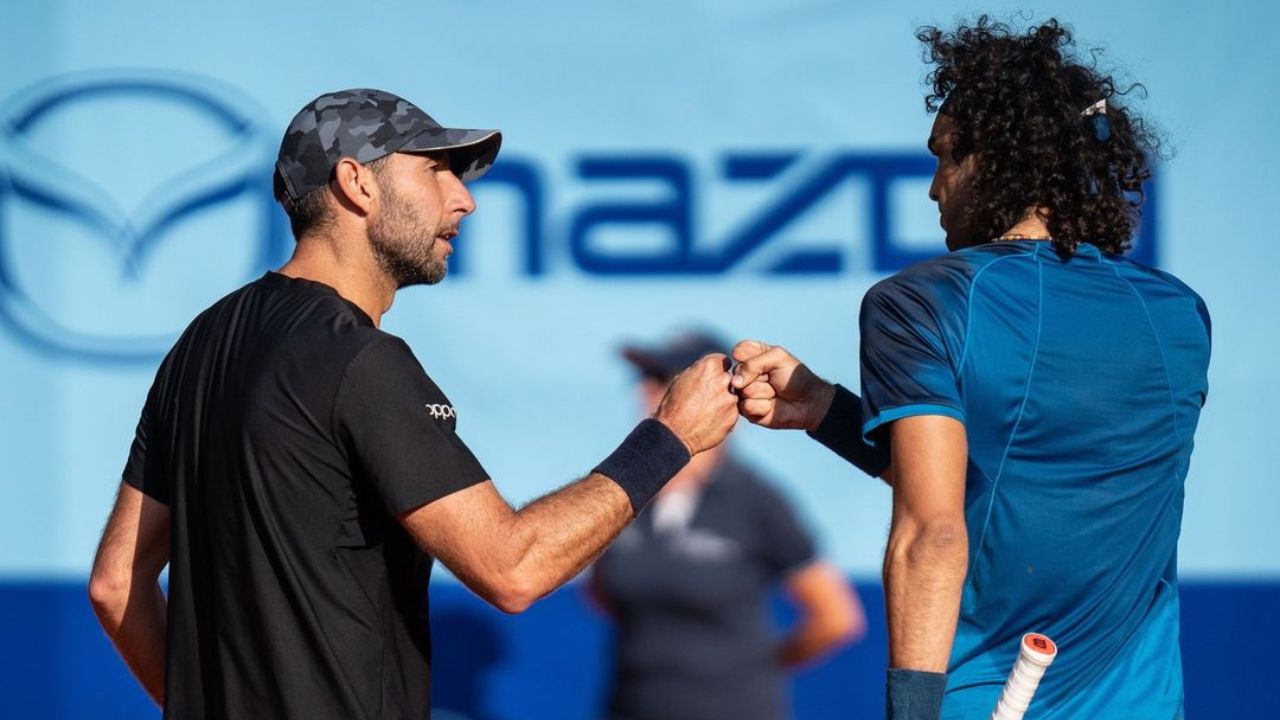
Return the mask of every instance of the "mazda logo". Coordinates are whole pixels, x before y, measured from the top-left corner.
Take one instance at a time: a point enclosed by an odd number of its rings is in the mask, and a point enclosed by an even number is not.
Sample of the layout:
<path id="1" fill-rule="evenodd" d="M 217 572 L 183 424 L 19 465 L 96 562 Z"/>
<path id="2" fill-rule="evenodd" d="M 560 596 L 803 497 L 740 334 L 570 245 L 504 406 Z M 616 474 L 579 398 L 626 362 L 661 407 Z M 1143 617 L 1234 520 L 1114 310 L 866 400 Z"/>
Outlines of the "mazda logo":
<path id="1" fill-rule="evenodd" d="M 271 196 L 270 182 L 275 138 L 262 127 L 263 110 L 239 92 L 206 78 L 170 73 L 134 71 L 69 75 L 42 82 L 0 102 L 0 322 L 22 342 L 36 350 L 95 361 L 152 361 L 165 352 L 191 317 L 225 292 L 277 263 L 285 253 L 288 226 Z"/>

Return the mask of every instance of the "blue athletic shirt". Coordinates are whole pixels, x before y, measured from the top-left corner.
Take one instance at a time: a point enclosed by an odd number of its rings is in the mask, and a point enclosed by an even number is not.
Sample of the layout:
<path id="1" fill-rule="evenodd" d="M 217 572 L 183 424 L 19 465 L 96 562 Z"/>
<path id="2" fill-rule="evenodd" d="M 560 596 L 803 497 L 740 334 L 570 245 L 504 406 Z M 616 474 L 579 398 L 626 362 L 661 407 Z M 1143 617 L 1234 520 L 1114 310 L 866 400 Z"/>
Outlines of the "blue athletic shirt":
<path id="1" fill-rule="evenodd" d="M 1047 241 L 1007 241 L 969 248 L 915 265 L 871 288 L 861 308 L 861 366 L 866 439 L 881 442 L 885 424 L 911 415 L 944 415 L 964 422 L 969 445 L 965 505 L 970 557 L 950 666 L 943 718 L 989 718 L 1026 632 L 1042 632 L 1058 643 L 1058 656 L 1041 683 L 1026 718 L 1181 718 L 1183 702 L 1176 579 L 1176 552 L 1192 438 L 1206 396 L 1210 341 L 1209 315 L 1201 298 L 1173 276 L 1084 244 L 1071 259 L 1063 259 Z"/>

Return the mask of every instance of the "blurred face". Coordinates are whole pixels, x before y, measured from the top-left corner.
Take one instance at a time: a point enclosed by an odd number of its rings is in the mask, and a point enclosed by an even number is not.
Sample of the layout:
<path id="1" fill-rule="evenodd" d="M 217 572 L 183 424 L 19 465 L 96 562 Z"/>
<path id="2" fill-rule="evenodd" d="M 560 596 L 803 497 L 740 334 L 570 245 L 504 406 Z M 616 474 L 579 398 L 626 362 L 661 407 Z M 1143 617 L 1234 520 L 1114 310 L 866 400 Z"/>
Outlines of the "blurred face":
<path id="1" fill-rule="evenodd" d="M 642 377 L 639 382 L 640 403 L 643 417 L 649 417 L 655 413 L 669 386 L 669 382 L 650 377 Z"/>
<path id="2" fill-rule="evenodd" d="M 397 153 L 390 155 L 376 176 L 381 197 L 377 210 L 370 216 L 368 228 L 370 243 L 384 271 L 401 287 L 419 284 L 436 284 L 447 274 L 447 258 L 452 252 L 451 240 L 457 235 L 461 220 L 475 209 L 474 201 L 460 179 L 451 171 L 447 154 L 432 155 Z"/>
<path id="3" fill-rule="evenodd" d="M 981 242 L 973 228 L 969 227 L 966 209 L 970 200 L 969 185 L 976 162 L 976 155 L 970 152 L 960 163 L 955 160 L 954 151 L 959 129 L 951 116 L 939 112 L 936 116 L 928 143 L 929 152 L 937 158 L 937 165 L 929 192 L 929 197 L 937 203 L 940 215 L 940 223 L 946 234 L 946 243 L 949 250 L 955 250 Z"/>

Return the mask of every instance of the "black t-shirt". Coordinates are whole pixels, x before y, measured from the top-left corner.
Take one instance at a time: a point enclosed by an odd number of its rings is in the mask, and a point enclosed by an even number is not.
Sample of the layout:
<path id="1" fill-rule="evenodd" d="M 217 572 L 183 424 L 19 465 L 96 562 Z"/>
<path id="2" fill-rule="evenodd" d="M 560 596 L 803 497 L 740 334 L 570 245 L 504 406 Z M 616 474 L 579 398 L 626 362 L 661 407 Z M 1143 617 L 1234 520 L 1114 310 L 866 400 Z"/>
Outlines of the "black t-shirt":
<path id="1" fill-rule="evenodd" d="M 395 516 L 487 479 L 486 472 L 455 433 L 456 413 L 402 340 L 376 329 L 366 314 L 323 284 L 270 273 L 214 304 L 195 319 L 161 365 L 143 411 L 123 480 L 171 508 L 171 547 L 165 716 L 176 720 L 429 718 L 430 652 L 426 591 L 432 560 L 417 547 Z"/>
<path id="2" fill-rule="evenodd" d="M 720 464 L 708 480 L 686 525 L 673 528 L 654 528 L 655 503 L 650 505 L 596 563 L 596 583 L 615 616 L 617 628 L 614 677 L 608 717 L 618 720 L 777 720 L 789 715 L 768 598 L 770 588 L 790 572 L 814 560 L 815 544 L 781 495 L 731 458 Z"/>

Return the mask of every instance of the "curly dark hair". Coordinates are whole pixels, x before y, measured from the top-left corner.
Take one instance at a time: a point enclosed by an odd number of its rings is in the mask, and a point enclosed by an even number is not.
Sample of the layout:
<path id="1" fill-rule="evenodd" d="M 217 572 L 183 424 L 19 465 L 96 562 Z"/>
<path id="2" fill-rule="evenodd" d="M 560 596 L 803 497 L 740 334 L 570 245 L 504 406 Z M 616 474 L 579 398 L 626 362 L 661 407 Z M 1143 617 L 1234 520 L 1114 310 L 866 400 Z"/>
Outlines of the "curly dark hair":
<path id="1" fill-rule="evenodd" d="M 1113 78 L 1096 69 L 1099 50 L 1093 50 L 1087 66 L 1072 53 L 1074 42 L 1070 29 L 1052 19 L 1023 33 L 983 15 L 972 24 L 962 24 L 950 33 L 934 27 L 921 27 L 915 35 L 925 46 L 925 61 L 936 66 L 925 81 L 933 87 L 925 100 L 927 111 L 948 114 L 960 129 L 954 145 L 956 161 L 974 152 L 978 161 L 968 187 L 971 201 L 965 210 L 969 224 L 985 238 L 997 238 L 1026 217 L 1029 208 L 1048 208 L 1046 221 L 1057 250 L 1066 257 L 1074 253 L 1079 243 L 1091 243 L 1106 252 L 1125 253 L 1139 221 L 1144 182 L 1152 176 L 1150 162 L 1160 151 L 1160 138 L 1146 121 L 1117 100 L 1136 90 L 1145 97 L 1145 88 L 1137 83 L 1121 89 Z M 1105 99 L 1105 118 L 1083 115 L 1085 109 Z"/>

